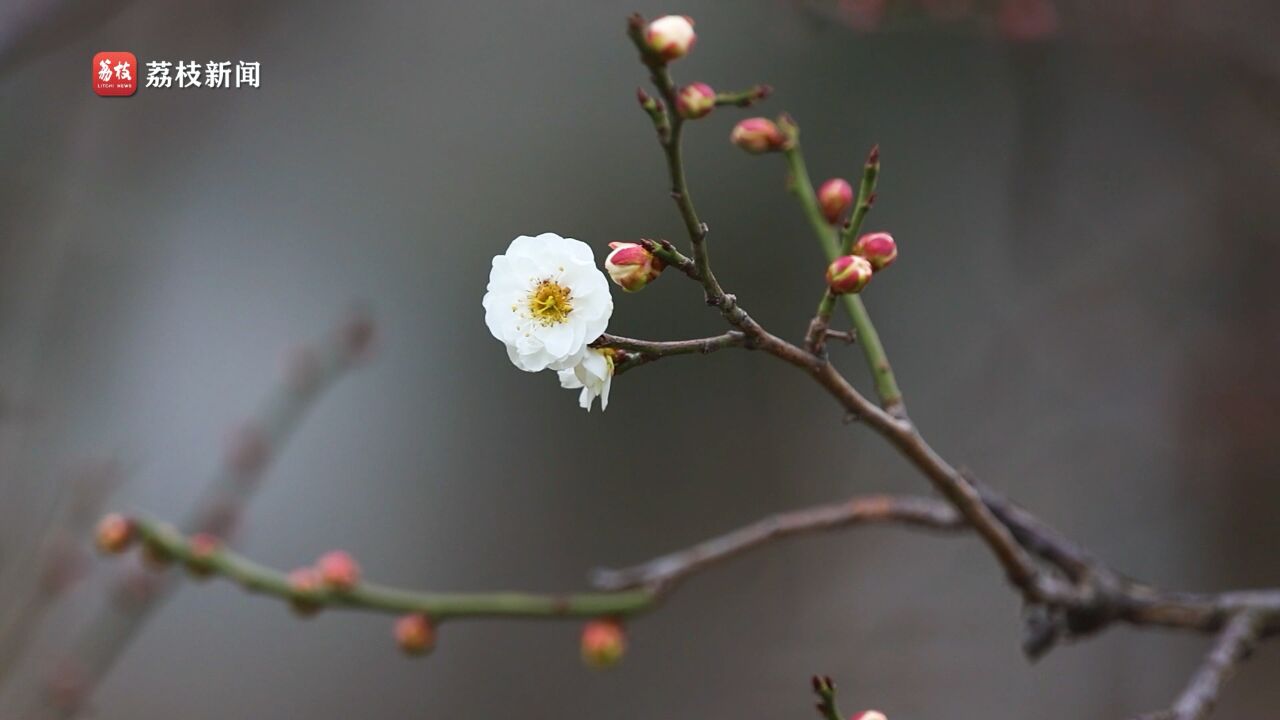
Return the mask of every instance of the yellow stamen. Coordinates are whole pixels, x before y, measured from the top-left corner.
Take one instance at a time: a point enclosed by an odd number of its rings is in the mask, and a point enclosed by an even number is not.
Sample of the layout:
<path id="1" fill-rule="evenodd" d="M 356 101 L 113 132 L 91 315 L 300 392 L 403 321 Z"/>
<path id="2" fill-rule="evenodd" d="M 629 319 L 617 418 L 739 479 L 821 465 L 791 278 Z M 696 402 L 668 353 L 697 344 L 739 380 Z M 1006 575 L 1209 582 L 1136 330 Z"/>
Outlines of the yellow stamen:
<path id="1" fill-rule="evenodd" d="M 532 318 L 544 325 L 553 325 L 565 322 L 572 311 L 572 300 L 570 288 L 559 284 L 552 280 L 546 279 L 539 282 L 529 294 L 528 305 Z"/>

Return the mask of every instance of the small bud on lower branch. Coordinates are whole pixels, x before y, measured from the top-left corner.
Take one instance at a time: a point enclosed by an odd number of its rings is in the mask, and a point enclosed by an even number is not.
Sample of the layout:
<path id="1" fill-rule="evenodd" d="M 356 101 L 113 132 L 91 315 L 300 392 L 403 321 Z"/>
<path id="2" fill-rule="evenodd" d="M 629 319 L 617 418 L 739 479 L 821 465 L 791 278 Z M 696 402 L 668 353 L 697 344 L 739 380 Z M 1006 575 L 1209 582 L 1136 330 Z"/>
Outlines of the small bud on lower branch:
<path id="1" fill-rule="evenodd" d="M 612 281 L 627 292 L 637 292 L 657 278 L 665 267 L 663 261 L 639 243 L 612 242 L 610 246 L 612 250 L 605 260 L 605 268 Z"/>
<path id="2" fill-rule="evenodd" d="M 428 617 L 419 613 L 415 613 L 403 616 L 396 621 L 394 628 L 394 636 L 401 650 L 410 655 L 422 655 L 433 649 L 435 642 L 435 629 Z"/>
<path id="3" fill-rule="evenodd" d="M 626 642 L 623 627 L 616 620 L 593 620 L 584 626 L 581 641 L 581 655 L 584 662 L 589 666 L 600 669 L 611 667 L 620 661 L 625 651 Z"/>
<path id="4" fill-rule="evenodd" d="M 854 245 L 852 252 L 856 255 L 867 259 L 875 271 L 881 270 L 893 263 L 897 256 L 896 242 L 888 232 L 876 232 L 862 235 Z"/>
<path id="5" fill-rule="evenodd" d="M 127 550 L 136 538 L 135 526 L 132 520 L 121 515 L 112 513 L 105 516 L 99 521 L 95 531 L 95 544 L 101 552 L 109 554 L 118 554 Z"/>
<path id="6" fill-rule="evenodd" d="M 779 127 L 771 120 L 761 117 L 741 120 L 732 130 L 730 139 L 733 144 L 750 153 L 758 154 L 786 149 L 787 141 Z"/>
<path id="7" fill-rule="evenodd" d="M 669 15 L 652 20 L 645 29 L 644 41 L 649 50 L 664 61 L 679 59 L 688 54 L 696 42 L 696 34 L 693 29 L 694 23 L 690 17 L 678 15 Z"/>
<path id="8" fill-rule="evenodd" d="M 343 551 L 332 551 L 324 555 L 317 561 L 316 568 L 323 584 L 331 589 L 341 591 L 350 590 L 360 583 L 361 572 L 360 567 L 351 555 Z"/>
<path id="9" fill-rule="evenodd" d="M 304 617 L 312 615 L 319 611 L 321 605 L 320 596 L 324 587 L 324 582 L 318 570 L 313 567 L 298 568 L 288 574 L 289 585 L 294 594 L 290 599 L 291 606 L 297 614 Z"/>
<path id="10" fill-rule="evenodd" d="M 211 562 L 214 556 L 221 550 L 222 544 L 218 538 L 208 533 L 200 533 L 191 537 L 188 542 L 189 554 L 186 565 L 188 571 L 197 578 L 207 578 L 212 572 L 213 568 Z"/>
<path id="11" fill-rule="evenodd" d="M 853 203 L 853 189 L 850 183 L 842 178 L 830 178 L 822 184 L 817 192 L 817 199 L 824 216 L 830 224 L 836 224 Z"/>
<path id="12" fill-rule="evenodd" d="M 860 292 L 870 281 L 874 270 L 869 261 L 862 257 L 854 255 L 846 255 L 838 258 L 829 265 L 826 275 L 827 284 L 833 294 L 840 295 Z"/>
<path id="13" fill-rule="evenodd" d="M 680 89 L 677 98 L 677 111 L 683 117 L 689 119 L 696 119 L 706 116 L 716 107 L 717 95 L 714 89 L 705 83 L 698 82 L 687 85 Z"/>

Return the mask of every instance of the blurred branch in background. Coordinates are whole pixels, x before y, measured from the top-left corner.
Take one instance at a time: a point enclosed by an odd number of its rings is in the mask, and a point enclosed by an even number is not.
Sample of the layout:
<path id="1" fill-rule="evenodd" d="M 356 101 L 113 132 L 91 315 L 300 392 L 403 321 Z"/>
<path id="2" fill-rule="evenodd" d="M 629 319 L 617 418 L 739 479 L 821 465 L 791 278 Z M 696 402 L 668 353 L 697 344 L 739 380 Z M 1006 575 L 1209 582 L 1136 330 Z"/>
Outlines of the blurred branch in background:
<path id="1" fill-rule="evenodd" d="M 69 481 L 59 483 L 50 521 L 43 526 L 43 538 L 36 543 L 35 552 L 14 558 L 4 567 L 4 587 L 15 590 L 5 596 L 8 601 L 0 614 L 0 690 L 4 686 L 47 614 L 62 595 L 70 590 L 83 576 L 87 559 L 85 537 L 102 511 L 105 500 L 124 480 L 128 473 L 117 459 L 91 461 L 74 471 Z"/>
<path id="2" fill-rule="evenodd" d="M 281 382 L 265 400 L 258 413 L 234 429 L 226 445 L 222 465 L 205 486 L 204 492 L 182 525 L 191 532 L 226 538 L 234 536 L 246 507 L 274 457 L 278 456 L 315 402 L 346 370 L 363 361 L 371 351 L 374 329 L 373 320 L 362 310 L 355 310 L 321 344 L 291 348 L 284 357 Z M 47 693 L 31 699 L 27 717 L 73 717 L 83 709 L 88 698 L 115 661 L 177 585 L 175 578 L 160 579 L 137 567 L 121 572 L 111 603 L 86 622 L 73 641 L 69 652 L 58 662 Z"/>

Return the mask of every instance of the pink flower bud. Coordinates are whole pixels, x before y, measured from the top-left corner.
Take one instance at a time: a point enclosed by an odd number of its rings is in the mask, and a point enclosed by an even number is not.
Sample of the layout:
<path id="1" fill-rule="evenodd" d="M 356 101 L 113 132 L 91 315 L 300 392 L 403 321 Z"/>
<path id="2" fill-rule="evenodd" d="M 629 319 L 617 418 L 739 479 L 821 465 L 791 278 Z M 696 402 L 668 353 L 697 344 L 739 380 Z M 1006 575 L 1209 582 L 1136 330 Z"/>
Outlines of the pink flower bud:
<path id="1" fill-rule="evenodd" d="M 324 583 L 318 570 L 311 567 L 297 569 L 291 572 L 288 577 L 290 589 L 294 594 L 290 599 L 290 603 L 293 609 L 298 615 L 306 617 L 314 614 L 319 611 L 321 605 L 320 598 L 323 591 Z"/>
<path id="2" fill-rule="evenodd" d="M 716 106 L 716 92 L 708 84 L 698 82 L 682 87 L 677 96 L 677 110 L 682 117 L 690 119 L 695 119 L 703 117 L 710 113 Z"/>
<path id="3" fill-rule="evenodd" d="M 838 258 L 829 265 L 826 274 L 827 283 L 832 292 L 837 295 L 856 293 L 860 292 L 872 278 L 873 269 L 869 261 L 859 256 L 853 255 L 846 255 Z"/>
<path id="4" fill-rule="evenodd" d="M 659 276 L 665 266 L 662 260 L 638 243 L 614 242 L 609 244 L 612 250 L 606 258 L 605 267 L 611 279 L 627 292 L 635 292 L 640 290 Z"/>
<path id="5" fill-rule="evenodd" d="M 750 153 L 757 154 L 784 149 L 786 142 L 786 138 L 774 122 L 766 118 L 756 117 L 740 121 L 733 129 L 731 133 L 731 142 L 740 148 Z"/>
<path id="6" fill-rule="evenodd" d="M 324 555 L 317 561 L 316 568 L 320 575 L 322 582 L 331 589 L 343 591 L 352 589 L 359 583 L 361 574 L 359 566 L 351 555 L 343 551 L 332 551 Z"/>
<path id="7" fill-rule="evenodd" d="M 624 630 L 616 620 L 592 620 L 584 626 L 581 641 L 581 655 L 585 663 L 594 668 L 601 669 L 611 667 L 620 661 L 625 650 L 626 642 Z"/>
<path id="8" fill-rule="evenodd" d="M 855 244 L 853 248 L 853 254 L 868 259 L 874 270 L 879 271 L 890 265 L 897 257 L 896 243 L 891 235 L 885 232 L 876 232 L 862 235 Z"/>
<path id="9" fill-rule="evenodd" d="M 404 615 L 396 621 L 394 628 L 394 636 L 399 646 L 407 655 L 420 655 L 430 651 L 435 645 L 435 628 L 428 617 L 419 613 Z"/>
<path id="10" fill-rule="evenodd" d="M 853 189 L 849 182 L 841 178 L 831 178 L 824 182 L 820 187 L 817 193 L 817 198 L 824 216 L 829 223 L 835 224 L 853 203 Z"/>
<path id="11" fill-rule="evenodd" d="M 654 54 L 667 61 L 678 59 L 687 55 L 697 41 L 692 19 L 686 16 L 670 15 L 651 20 L 645 32 L 645 43 Z"/>
<path id="12" fill-rule="evenodd" d="M 135 526 L 131 520 L 119 514 L 108 514 L 98 522 L 95 532 L 95 544 L 101 552 L 109 554 L 118 554 L 127 550 L 136 537 Z"/>
<path id="13" fill-rule="evenodd" d="M 213 569 L 211 561 L 216 554 L 221 551 L 222 543 L 217 537 L 207 533 L 200 533 L 191 537 L 188 542 L 190 556 L 186 563 L 187 570 L 197 578 L 204 578 L 209 576 Z"/>
<path id="14" fill-rule="evenodd" d="M 850 720 L 887 720 L 887 717 L 881 712 L 873 710 L 868 710 L 857 713 L 850 717 Z"/>

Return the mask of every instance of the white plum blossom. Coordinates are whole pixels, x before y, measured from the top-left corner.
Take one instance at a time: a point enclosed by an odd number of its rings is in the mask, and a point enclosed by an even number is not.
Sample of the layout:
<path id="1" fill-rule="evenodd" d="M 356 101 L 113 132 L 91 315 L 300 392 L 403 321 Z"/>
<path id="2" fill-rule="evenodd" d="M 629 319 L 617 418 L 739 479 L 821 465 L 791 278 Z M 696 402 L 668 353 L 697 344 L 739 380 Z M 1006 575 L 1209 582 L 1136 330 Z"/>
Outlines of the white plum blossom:
<path id="1" fill-rule="evenodd" d="M 566 389 L 581 389 L 579 396 L 579 406 L 590 412 L 597 396 L 601 399 L 602 412 L 607 409 L 614 368 L 614 363 L 611 351 L 589 348 L 579 364 L 570 369 L 559 370 L 558 374 L 561 386 Z"/>
<path id="2" fill-rule="evenodd" d="M 596 266 L 591 248 L 583 242 L 551 233 L 544 233 L 535 237 L 521 236 L 512 241 L 505 254 L 494 257 L 484 302 L 486 324 L 493 336 L 505 344 L 512 364 L 528 372 L 572 369 L 582 361 L 590 343 L 604 332 L 613 310 L 608 279 Z"/>

